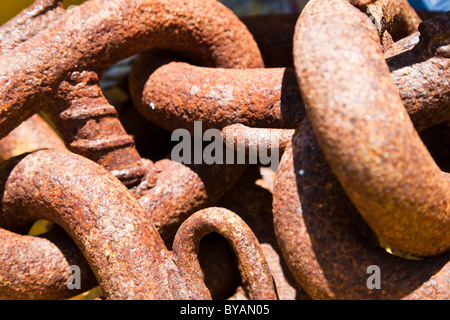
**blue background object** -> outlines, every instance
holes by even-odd
[[[450,0],[409,0],[410,4],[416,9],[423,9],[431,11],[450,11]]]

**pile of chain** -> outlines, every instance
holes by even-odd
[[[60,0],[38,0],[0,28],[0,299],[68,299],[90,291],[98,299],[260,299],[450,299],[450,180],[445,172],[450,163],[450,13],[415,12],[405,0],[310,0],[301,13],[240,17],[216,0],[91,0],[65,11]],[[205,129],[221,130],[223,144],[247,155],[246,162],[180,163],[171,158],[174,132],[181,129],[195,137],[198,123]],[[249,161],[249,153],[279,153],[279,166],[273,170],[265,163]],[[70,285],[74,265],[80,274],[79,286]],[[278,144],[252,145],[251,141],[270,141]],[[378,272],[379,279],[372,284],[371,271]]]

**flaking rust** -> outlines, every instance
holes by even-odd
[[[449,299],[449,253],[448,174],[440,170],[448,165],[445,141],[438,138],[449,133],[449,12],[423,21],[405,0],[311,0],[301,14],[238,19],[231,11],[216,1],[92,0],[66,11],[59,0],[39,0],[0,28],[0,138],[0,190],[0,261],[0,299],[64,299],[81,292],[67,288],[68,265],[78,265],[82,270],[83,291],[99,285],[107,299],[210,299],[214,297],[236,299]],[[127,116],[171,131],[184,128],[193,133],[196,121],[202,121],[203,128],[221,130],[223,142],[246,154],[280,154],[281,160],[275,183],[264,189],[258,166],[233,164],[178,163],[170,159],[169,150],[155,146],[162,155],[154,161],[140,155],[135,138],[122,122]],[[131,97],[129,115],[122,116],[101,89],[102,72],[119,60],[138,54],[128,80],[120,85]],[[36,238],[26,234],[37,218],[53,221],[59,226]],[[368,286],[368,270],[375,266],[382,271],[383,286],[376,291]],[[157,140],[154,136],[139,141]]]
[[[1,209],[3,213],[0,226],[15,231],[27,230],[32,222],[41,218],[54,221],[64,229],[73,239],[85,256],[105,294],[107,299],[211,299],[210,294],[204,283],[194,248],[205,234],[216,231],[224,235],[234,247],[240,262],[244,269],[245,278],[252,284],[251,293],[255,299],[273,299],[277,297],[271,275],[258,241],[246,224],[242,222],[238,216],[229,211],[210,209],[198,213],[186,220],[177,233],[173,252],[168,251],[163,241],[136,200],[123,184],[102,167],[83,157],[66,152],[43,150],[4,162],[0,168],[2,197]]]
[[[346,1],[335,0],[331,1],[311,1],[305,8],[298,22],[294,39],[294,59],[298,78],[307,113],[322,148],[334,172],[360,213],[377,234],[394,248],[410,255],[421,257],[437,255],[448,251],[450,244],[448,202],[448,180],[424,146],[405,109],[396,87],[389,74],[389,69],[381,51],[379,37],[369,19],[361,12]],[[348,25],[356,26],[349,29]],[[316,94],[310,95],[313,90]]]

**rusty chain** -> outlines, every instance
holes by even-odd
[[[448,176],[444,171],[448,162],[446,139],[450,119],[449,50],[449,13],[428,16],[411,8],[406,0],[310,0],[301,14],[239,18],[217,1],[90,0],[71,10],[64,10],[60,0],[39,0],[0,28],[0,169],[0,263],[0,299],[66,299],[100,285],[105,299],[417,299],[449,299]],[[246,155],[245,163],[181,163],[170,158],[170,133],[181,129],[195,136],[197,123],[218,131],[221,143]],[[109,100],[101,86],[101,74],[116,62],[137,54],[123,88],[128,96],[128,106],[122,111]],[[281,162],[277,172],[267,170],[267,162],[249,163],[249,154],[277,153]],[[39,237],[27,234],[38,218],[53,221],[58,225]],[[383,288],[374,291],[367,283],[369,265],[383,270]],[[68,288],[69,266],[80,267],[82,288]],[[139,140],[151,144],[150,158],[140,156],[147,146]]]

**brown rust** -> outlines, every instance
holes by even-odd
[[[293,37],[296,23],[299,17],[299,13],[293,13],[291,14],[275,14],[248,16],[240,18],[247,27],[255,39],[263,57],[266,68],[293,67]],[[380,27],[379,32],[381,40],[385,37],[390,37],[393,42],[397,41],[413,33],[418,31],[418,26],[421,21],[438,16],[441,12],[434,12],[422,10],[414,10],[407,0],[379,0],[365,7],[361,6],[361,10],[367,14],[371,19],[373,23]]]
[[[167,170],[151,195],[144,196],[150,209],[146,211],[151,221],[157,224],[160,235],[165,239],[167,244],[171,246],[173,237],[179,225],[191,214],[197,210],[215,202],[227,189],[217,183],[225,175],[225,180],[230,187],[234,184],[233,179],[237,179],[245,166],[214,166],[201,166],[189,168],[181,164],[175,163],[169,160],[158,163],[158,169],[162,171]],[[65,285],[67,274],[64,266],[66,262],[62,260],[57,264],[52,261],[41,260],[38,270],[49,270],[41,275],[43,279],[39,280],[40,271],[28,279],[22,279],[22,285],[14,289],[14,294],[8,293],[8,298],[17,299],[25,298],[30,299],[38,298],[43,299],[68,298],[71,293],[75,295],[74,291],[69,291]],[[228,283],[213,281],[209,279],[217,277],[217,273],[220,269],[219,260],[213,261],[204,257],[224,246],[218,241],[206,241],[204,250],[200,260],[205,268],[205,274],[208,280],[207,285],[212,295],[224,298],[223,294],[226,290]],[[79,261],[86,261],[71,241],[62,242],[65,246],[59,245],[59,249],[63,252],[70,252],[71,256]],[[32,120],[39,119],[32,132],[50,130],[44,121],[40,118],[33,116],[14,131],[25,126]],[[16,143],[29,146],[36,137],[26,132],[17,136]],[[38,251],[35,244],[36,253],[25,251],[28,256],[46,256],[58,251],[57,247],[50,252],[46,251],[49,244]],[[48,148],[64,147],[61,141],[54,145],[44,136],[42,141],[38,141],[41,145],[45,143]],[[203,198],[192,204],[193,200],[197,198],[196,189],[192,187],[193,183],[199,186]],[[15,265],[17,261],[12,260],[4,264],[13,268],[28,268],[22,264]],[[181,188],[180,192],[172,192],[169,196],[166,190],[177,190],[177,186]],[[2,260],[8,260],[11,253],[5,252],[6,256],[2,255]],[[12,288],[6,283],[4,285],[7,292],[13,292]],[[40,280],[44,284],[41,289],[36,285]],[[28,249],[26,240],[21,246]],[[159,163],[168,163],[167,168]],[[219,250],[222,255],[225,250]],[[176,206],[177,210],[170,206]],[[34,150],[30,147],[28,151]],[[29,238],[28,242],[33,241]],[[82,274],[91,274],[87,272]]]
[[[136,149],[132,137],[127,134],[118,120],[118,116],[114,108],[107,101],[98,85],[98,77],[95,72],[90,71],[76,72],[71,73],[59,86],[57,95],[46,109],[61,132],[70,150],[86,157],[104,166],[108,169],[130,188],[140,183],[145,174],[147,183],[153,184],[157,178],[151,163],[141,158]],[[238,23],[235,16],[230,12],[226,14],[224,10],[222,17],[234,22],[228,28],[234,32],[242,35],[238,42],[227,43],[233,36],[229,35],[230,39],[221,39],[212,35],[213,31],[205,31],[200,39],[195,39],[200,46],[204,46],[207,41],[214,41],[209,48],[213,50],[201,56],[195,52],[198,48],[193,42],[190,49],[186,51],[188,56],[202,64],[227,67],[234,66],[262,66],[261,57],[250,35],[243,25]],[[177,50],[179,46],[184,46],[183,38],[168,45],[164,42],[160,45],[168,49]],[[196,27],[201,27],[203,20],[197,20],[195,26],[184,26],[189,31],[196,31]],[[243,50],[247,55],[237,58],[235,50]],[[220,27],[222,21],[215,21],[215,26]],[[247,44],[249,48],[238,47],[243,43]],[[157,32],[152,38],[162,37]],[[216,56],[227,57],[226,59],[217,59]],[[253,56],[254,62],[247,61]],[[114,61],[114,55],[109,58]],[[188,17],[184,17],[188,24]],[[183,35],[188,38],[189,34]],[[162,35],[165,31],[160,31]],[[97,70],[97,66],[93,67]]]
[[[447,114],[450,107],[450,77],[448,73],[450,69],[450,59],[436,54],[429,56],[425,59],[420,55],[419,34],[416,33],[394,44],[392,48],[386,52],[387,62],[391,71],[391,77],[397,85],[398,93],[407,109],[415,128],[419,131],[423,130],[448,119],[445,115]],[[408,75],[408,79],[406,82],[404,75]],[[450,53],[450,46],[445,50]]]
[[[236,150],[250,154],[256,155],[263,151],[267,154],[271,151],[283,153],[287,146],[290,142],[295,131],[294,129],[276,129],[252,128],[239,124],[233,124],[222,129],[222,135],[224,143]]]
[[[300,98],[293,70],[277,69],[230,69],[197,67],[184,63],[168,63],[177,59],[164,52],[152,51],[142,55],[135,61],[130,76],[130,92],[136,107],[147,119],[167,130],[175,130],[179,128],[185,128],[193,132],[194,121],[202,121],[203,127],[221,129],[225,126],[238,122],[252,127],[295,128],[298,123],[304,116],[304,111],[297,107]]]
[[[282,300],[308,300],[310,299],[303,289],[298,285],[295,279],[289,270],[282,256],[274,231],[272,208],[273,197],[271,192],[267,189],[257,184],[262,178],[259,167],[250,165],[238,181],[235,187],[227,192],[222,199],[218,202],[217,206],[225,208],[235,213],[241,217],[250,228],[257,238],[260,243],[275,282],[279,299]],[[234,266],[224,261],[230,268]],[[248,289],[244,290],[248,293]]]
[[[205,66],[237,67],[262,67],[263,63],[256,44],[247,29],[229,9],[215,1],[192,1],[180,0],[175,3],[158,0],[136,1],[115,0],[117,1],[95,0],[83,3],[75,9],[68,11],[63,19],[3,56],[0,63],[0,137],[4,137],[14,128],[33,114],[42,109],[51,102],[51,95],[56,93],[59,84],[73,72],[87,70],[99,72],[116,62],[140,52],[156,47],[162,47],[185,54],[195,62],[200,62]],[[226,29],[234,32],[222,32]],[[199,44],[195,39],[201,39]]]
[[[54,59],[62,55],[50,54],[57,44],[67,55],[57,62],[45,61],[44,65],[52,64],[59,65],[57,69],[45,72],[44,79],[57,85],[56,96],[50,97],[38,92],[39,88],[34,89],[39,98],[46,97],[47,101],[42,106],[47,111],[63,135],[70,150],[78,153],[103,165],[130,187],[141,184],[132,189],[141,195],[155,185],[156,176],[152,167],[152,163],[141,158],[134,147],[133,139],[127,135],[117,118],[114,108],[108,104],[97,84],[97,74],[106,66],[119,59],[148,48],[161,46],[187,55],[192,60],[205,65],[227,67],[243,67],[264,66],[256,44],[248,31],[233,13],[217,2],[183,1],[169,6],[165,1],[113,1],[90,1],[68,12],[64,20],[42,32],[22,45],[19,51],[23,52],[39,41],[47,43],[46,47],[41,49],[40,59]],[[194,177],[195,183],[200,189],[200,196],[194,192],[186,194],[178,193],[160,201],[158,189],[155,189],[156,197],[150,201],[144,196],[141,203],[151,203],[166,210],[174,204],[180,206],[187,203],[176,196],[182,197],[189,202],[195,201],[194,211],[199,209],[198,205],[204,206],[204,200],[226,191],[216,191],[203,185],[210,185],[212,180],[221,181],[221,176],[207,176],[206,171],[215,174],[226,172],[224,181],[229,182],[234,178],[228,177],[238,171],[227,168],[193,169],[202,178]],[[180,172],[178,176],[171,176],[168,181],[177,186],[186,181],[175,177],[188,178]],[[175,214],[163,218],[173,223]],[[219,32],[225,28],[232,31],[225,35]],[[192,213],[190,206],[185,206],[182,210]],[[58,44],[54,43],[50,36],[58,37]],[[41,70],[36,66],[36,75],[39,79]],[[187,216],[187,213],[174,222],[178,223]],[[33,64],[32,57],[27,57],[27,61]],[[214,12],[214,20],[207,13]],[[158,225],[166,222],[156,219]],[[80,56],[79,48],[82,48],[83,56]],[[158,216],[157,209],[151,215]],[[142,13],[137,20],[136,12]],[[34,104],[39,105],[38,101],[34,100]],[[119,6],[122,10],[114,10]],[[22,93],[21,99],[27,95]],[[91,40],[86,44],[86,38]],[[111,29],[105,30],[106,25]],[[133,21],[133,25],[126,23]]]
[[[335,299],[340,300],[383,299],[448,300],[450,296],[449,288],[450,270],[449,253],[437,257],[420,260],[408,260],[388,253],[373,242],[369,228],[359,215],[333,173],[318,143],[309,121],[305,121],[297,130],[291,147],[284,153],[277,176],[274,194],[274,218],[275,232],[286,262],[299,283],[313,299]],[[367,270],[370,265],[380,266],[381,289],[368,289],[367,282],[371,274]]]
[[[424,58],[428,58],[435,55],[444,57],[445,58],[450,58],[450,12],[446,12],[432,19],[423,22],[419,27],[420,36],[420,40],[418,44],[415,49],[417,53]]]
[[[212,205],[224,195],[236,182],[247,166],[245,165],[211,164],[213,165],[200,164],[198,165],[192,164],[183,164],[168,159],[164,159],[155,164],[157,168],[162,168],[159,174],[158,179],[152,188],[146,188],[143,182],[142,189],[138,187],[134,192],[138,198],[140,204],[157,230],[162,236],[165,242],[169,247],[177,230],[183,221],[195,212]]]
[[[80,156],[52,151],[39,151],[27,156],[9,168],[4,163],[2,173],[9,169],[10,173],[3,182],[2,220],[0,225],[12,231],[21,231],[36,219],[43,218],[56,222],[70,235],[86,257],[108,299],[168,299],[172,297],[170,290],[178,285],[183,286],[180,277],[175,274],[168,275],[169,270],[177,270],[170,264],[171,258],[161,239],[148,220],[137,202],[123,185],[103,168]],[[184,297],[193,296],[190,290],[198,290],[196,297],[205,297],[204,292],[193,283],[188,290],[174,290]]]
[[[366,9],[366,14],[371,17],[372,22],[378,26],[378,31],[381,41],[384,37],[384,33],[388,33],[390,38],[395,42],[418,31],[418,27],[422,20],[407,0],[378,0],[373,3],[368,5]],[[385,45],[383,41],[381,45]]]
[[[128,187],[132,187],[140,183],[144,175],[153,174],[152,180],[157,179],[151,162],[142,158],[136,149],[133,137],[127,134],[120,121],[116,110],[107,100],[98,84],[99,80],[96,72],[73,72],[68,80],[61,82],[57,97],[54,101],[45,111],[63,137],[68,149],[73,152],[81,155],[103,166],[111,172]]]
[[[35,151],[39,149],[51,148],[59,150],[65,150],[65,146],[62,140],[52,128],[47,123],[42,117],[36,114],[9,133],[6,137],[0,140],[0,161],[6,160],[13,157],[29,152]]]
[[[0,300],[39,300],[44,299],[48,300],[67,299],[97,286],[97,281],[86,260],[71,239],[59,227],[37,237],[16,234],[0,228]],[[72,273],[68,267],[74,265],[80,268],[80,279],[81,289],[69,289],[67,283]]]
[[[250,292],[254,300],[273,300],[277,299],[277,295],[273,279],[258,240],[245,222],[235,214],[227,209],[215,207],[199,211],[190,217],[183,223],[178,231],[174,241],[173,250],[178,259],[176,262],[182,269],[189,270],[201,277],[202,275],[197,255],[201,238],[207,234],[213,232],[219,233],[229,240],[238,258],[241,269],[251,291]]]
[[[305,116],[304,104],[297,83],[295,72],[289,68],[245,69],[220,69],[199,67],[177,61],[177,57],[165,53],[152,51],[141,55],[135,62],[130,75],[130,92],[136,108],[151,122],[167,130],[186,129],[193,132],[194,121],[202,121],[203,127],[222,129],[226,126],[238,123],[251,127],[294,129]],[[397,45],[405,50],[398,52],[398,59],[392,59],[392,51],[388,51],[388,63],[391,68],[391,75],[403,100],[405,107],[410,114],[414,114],[413,120],[419,129],[450,119],[448,107],[449,86],[440,85],[448,79],[448,59],[437,56],[421,61],[409,48]],[[405,59],[410,54],[417,59]]]
[[[308,116],[318,137],[319,142],[334,172],[360,213],[377,234],[395,249],[416,256],[430,256],[446,252],[450,249],[448,181],[424,146],[404,107],[381,51],[378,35],[367,17],[344,0],[320,1],[312,0],[305,8],[297,25],[294,43],[294,59],[298,77]]]
[[[51,97],[41,93],[38,98],[47,97],[47,101],[42,105],[62,134],[69,149],[90,159],[104,166],[129,187],[136,187],[140,190],[153,187],[157,178],[156,173],[150,161],[141,158],[134,145],[133,139],[124,130],[114,109],[107,101],[98,85],[98,73],[105,67],[122,58],[145,49],[159,46],[186,54],[192,60],[207,66],[242,67],[264,66],[256,44],[246,28],[233,13],[217,2],[207,3],[182,1],[163,10],[168,4],[162,1],[111,2],[101,1],[90,1],[66,13],[65,20],[48,26],[47,30],[30,39],[21,48],[32,47],[37,40],[44,42],[51,35],[59,38],[60,49],[66,53],[75,50],[71,56],[65,57],[51,78],[46,70],[45,80],[56,81],[57,89],[51,89],[57,93]],[[40,49],[46,51],[39,58],[53,59],[57,57],[50,54],[54,44],[48,39],[48,46]],[[80,31],[76,28],[76,34],[71,34],[71,20],[83,25]],[[211,22],[207,12],[214,11],[214,18]],[[219,32],[225,28],[232,31],[224,35]],[[135,12],[146,12],[137,20]],[[103,13],[113,11],[114,15],[110,17]],[[79,56],[79,48],[83,48],[84,56]],[[83,37],[92,38],[88,45]],[[128,20],[135,21],[133,26],[127,24]],[[110,26],[111,30],[104,30],[105,26]],[[64,35],[59,33],[61,29],[65,29]],[[114,37],[112,29],[118,34]],[[122,10],[114,10],[120,6]],[[120,41],[121,37],[128,41]],[[40,71],[36,70],[38,78]],[[173,33],[175,27],[177,32]]]
[[[41,31],[46,29],[51,24],[56,23],[64,16],[65,12],[63,8],[63,0],[36,0],[31,6],[23,10],[12,19],[8,21],[0,27],[0,55],[10,51],[37,34]]]
[[[39,218],[55,221],[59,225],[70,235],[86,257],[108,299],[210,299],[210,294],[203,282],[198,269],[193,269],[192,261],[185,261],[184,242],[177,241],[178,253],[168,251],[160,237],[142,209],[123,184],[102,167],[83,157],[65,152],[46,150],[1,163],[2,217],[0,225],[13,231],[25,231],[33,221]],[[237,217],[229,214],[225,215],[225,219],[204,213],[190,219],[189,223],[200,226],[205,225],[205,221],[216,221],[218,228],[224,232],[235,247],[241,260],[251,259],[261,265],[255,265],[256,270],[266,271],[264,257],[258,254],[260,248],[250,230],[243,227],[240,236],[228,231]],[[271,294],[273,288],[267,287],[267,283],[263,282],[253,288],[254,298]],[[233,241],[242,241],[251,244],[252,251],[241,251],[240,244]],[[179,236],[189,242],[189,236],[184,232],[187,227],[183,227]],[[251,254],[248,258],[244,254]]]

